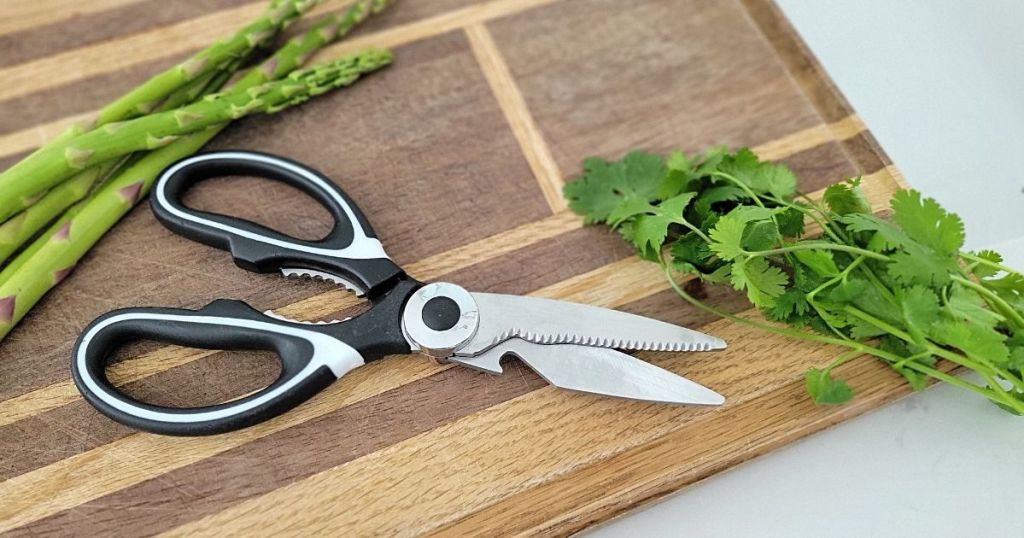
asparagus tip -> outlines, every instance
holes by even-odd
[[[0,299],[0,323],[6,324],[10,324],[13,322],[16,296],[12,295]]]

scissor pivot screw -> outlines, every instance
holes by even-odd
[[[414,293],[409,299],[404,312],[402,321],[403,331],[408,339],[423,353],[436,358],[449,357],[475,335],[479,324],[479,309],[472,295],[462,287],[449,283],[439,282],[425,285]]]

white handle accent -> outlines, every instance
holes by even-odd
[[[336,378],[340,378],[353,369],[365,364],[363,357],[355,349],[344,342],[325,334],[298,328],[250,320],[212,316],[190,316],[150,313],[127,313],[108,318],[97,324],[84,334],[75,359],[84,383],[90,391],[110,406],[120,411],[143,419],[169,423],[182,423],[203,422],[223,419],[244,412],[275,399],[323,366],[327,366]],[[253,399],[227,408],[211,411],[201,411],[189,412],[184,408],[181,413],[167,413],[139,407],[109,391],[89,375],[86,366],[86,351],[95,335],[111,324],[138,319],[206,324],[247,328],[299,337],[310,342],[315,352],[307,365],[286,383]]]
[[[234,234],[254,241],[285,248],[319,255],[352,259],[366,259],[389,258],[379,240],[368,236],[346,200],[342,197],[322,179],[305,168],[283,160],[268,156],[244,152],[217,152],[215,153],[203,154],[182,160],[164,171],[157,183],[154,194],[155,202],[171,213],[180,218]],[[180,210],[168,203],[165,190],[167,180],[181,169],[195,163],[225,158],[240,159],[266,163],[290,171],[303,177],[329,194],[334,201],[342,208],[353,228],[353,239],[350,245],[341,249],[319,248],[270,238],[228,225],[199,217]]]

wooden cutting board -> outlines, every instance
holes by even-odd
[[[729,350],[712,354],[640,353],[641,357],[719,391],[729,399],[724,408],[704,409],[641,404],[553,390],[518,363],[496,377],[438,365],[416,356],[393,357],[359,369],[293,412],[245,431],[194,440],[136,433],[100,416],[81,399],[68,378],[71,342],[91,319],[113,308],[140,305],[196,307],[223,296],[303,319],[334,319],[358,307],[353,297],[326,284],[243,272],[220,252],[168,233],[143,205],[132,212],[0,346],[0,526],[14,535],[287,534],[369,535],[456,534],[566,534],[590,526],[905,394],[899,377],[868,359],[852,362],[839,372],[859,393],[852,405],[815,407],[803,392],[802,371],[829,361],[837,350],[778,338],[708,318],[672,294],[653,265],[638,261],[615,234],[587,226],[567,211],[558,192],[589,154],[617,158],[631,148],[700,150],[712,144],[749,145],[765,158],[781,160],[798,172],[802,191],[812,193],[847,176],[862,174],[873,204],[882,209],[900,176],[771,0],[404,0],[344,42],[321,53],[322,60],[368,44],[395,47],[397,61],[385,72],[276,116],[247,119],[230,128],[211,146],[271,151],[311,164],[342,185],[364,208],[393,257],[419,279],[446,279],[475,290],[529,294],[620,308],[697,328],[727,339]],[[0,27],[0,166],[9,164],[67,124],[260,12],[263,1],[38,0],[8,5]],[[209,352],[146,343],[111,370],[132,394],[163,404],[211,403],[252,391],[277,375],[271,356]],[[327,213],[285,187],[255,180],[224,179],[197,189],[190,202],[197,207],[232,212],[308,237],[327,231]],[[737,312],[748,307],[741,296],[709,287],[707,300]]]

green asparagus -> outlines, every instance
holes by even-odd
[[[304,101],[338,86],[350,84],[362,73],[378,69],[390,62],[390,54],[384,51],[368,51],[342,60],[292,74],[284,79],[243,90],[234,90],[211,95],[193,104],[168,112],[156,113],[130,120],[112,123],[53,146],[32,156],[0,176],[0,183],[50,187],[87,168],[136,151],[153,150],[171,143],[183,135],[256,113],[272,113],[278,110]],[[13,196],[28,196],[30,193],[14,191]]]
[[[40,230],[72,205],[81,200],[106,178],[113,176],[128,159],[115,159],[87,169],[75,175],[48,191],[17,214],[0,225],[0,265]],[[234,62],[221,70],[212,72],[173,92],[159,107],[160,111],[172,110],[207,94],[217,92],[237,69],[240,62]]]
[[[157,75],[100,110],[95,118],[74,124],[52,141],[29,156],[26,160],[30,160],[68,140],[105,124],[132,118],[153,111],[179,89],[192,89],[178,95],[185,97],[192,93],[192,99],[180,99],[177,105],[187,103],[202,93],[207,81],[227,65],[235,65],[257,47],[265,44],[297,18],[317,4],[321,0],[273,0],[261,17],[233,35],[210,46],[181,63]],[[60,181],[47,181],[38,176],[21,176],[13,174],[18,179],[14,185],[8,184],[6,180],[0,179],[0,223],[30,205],[41,195]],[[18,169],[22,163],[12,166],[11,171]]]
[[[4,337],[42,296],[65,277],[96,241],[130,210],[134,203],[147,193],[159,172],[175,161],[196,152],[219,132],[227,124],[221,124],[182,137],[173,143],[149,153],[121,171],[98,191],[72,208],[11,262],[0,274],[0,340]],[[297,67],[320,48],[341,37],[372,14],[379,13],[394,0],[360,0],[341,14],[326,17],[303,35],[292,40],[260,66],[251,70],[235,84],[233,88],[242,90],[258,86]]]

